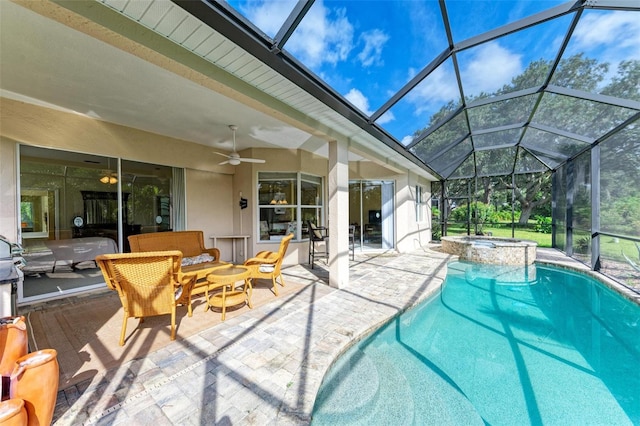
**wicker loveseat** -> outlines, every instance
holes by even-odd
[[[216,248],[205,248],[203,232],[190,230],[188,231],[177,231],[152,233],[132,235],[127,238],[130,244],[131,252],[140,252],[161,251],[178,250],[182,252],[183,256],[181,274],[196,274],[196,283],[191,294],[197,294],[205,292],[206,276],[214,269],[228,263],[220,261],[220,251]]]

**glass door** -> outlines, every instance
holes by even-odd
[[[394,247],[394,183],[387,181],[351,181],[349,189],[349,223],[356,226],[355,247],[363,250],[390,249]]]
[[[118,218],[117,200],[117,159],[27,146],[22,145],[20,149],[20,197],[21,243],[24,249],[23,256],[26,262],[23,271],[25,275],[24,281],[18,289],[18,303],[34,301],[104,286],[104,280],[93,259],[101,252],[118,252]]]
[[[104,277],[93,259],[100,254],[128,251],[128,236],[136,233],[165,231],[172,228],[172,208],[171,197],[173,168],[86,154],[24,146],[20,147],[20,202],[21,238],[26,264],[23,270],[25,277],[18,289],[18,303],[37,301],[104,287]]]

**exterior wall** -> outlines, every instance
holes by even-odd
[[[213,247],[213,243],[209,236],[214,235],[229,235],[234,226],[234,198],[232,193],[233,181],[233,176],[210,172],[186,169],[186,229],[193,230],[203,230],[206,247]],[[230,241],[218,240],[217,245],[221,252],[223,259],[231,259],[232,245]]]
[[[186,200],[187,228],[192,229],[202,229],[207,237],[215,233],[226,234],[233,226],[232,195],[234,166],[218,166],[219,160],[209,147],[100,121],[76,114],[45,108],[1,98],[0,105],[2,112],[0,119],[0,189],[0,234],[7,236],[12,241],[16,241],[18,229],[17,216],[17,203],[18,182],[16,176],[16,149],[17,143],[77,152],[118,157],[130,160],[186,168]]]
[[[396,250],[402,253],[416,249],[431,241],[431,230],[430,207],[425,210],[425,220],[420,223],[416,223],[416,209],[415,186],[420,184],[423,188],[423,200],[429,200],[431,188],[430,182],[425,179],[407,171],[403,173],[395,172],[371,162],[358,162],[350,164],[349,178],[353,180],[359,179],[390,180],[395,181],[395,228]]]
[[[430,184],[420,179],[414,174],[408,173],[404,175],[399,175],[396,181],[396,202],[397,248],[399,252],[407,252],[421,247],[431,241],[430,209],[424,212],[424,222],[416,222],[416,185],[423,186],[423,200],[428,200],[430,188]]]
[[[208,239],[209,235],[250,234],[248,256],[263,250],[277,250],[279,244],[257,243],[255,237],[258,226],[257,179],[259,171],[299,171],[327,178],[328,160],[307,151],[279,149],[249,149],[240,153],[244,156],[266,159],[264,164],[244,163],[238,166],[218,166],[220,159],[205,146],[101,121],[78,114],[46,108],[4,98],[0,98],[0,214],[0,234],[16,242],[18,229],[17,206],[16,149],[17,143],[92,154],[119,157],[125,159],[176,167],[184,167],[186,171],[186,209],[188,229],[202,229]],[[396,189],[396,234],[397,249],[402,252],[413,249],[430,240],[430,223],[416,224],[415,219],[415,185],[420,182],[428,192],[430,184],[410,173],[387,169],[371,161],[351,162],[349,169],[349,179],[378,179],[395,181]],[[308,242],[292,242],[285,263],[290,264],[307,261]],[[231,241],[220,241],[221,251],[231,254]],[[241,211],[238,205],[241,193],[248,201],[248,208]],[[246,254],[237,252],[236,258],[245,259]],[[327,186],[325,181],[325,199],[328,200]]]

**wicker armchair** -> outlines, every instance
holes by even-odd
[[[275,295],[278,296],[277,282],[277,278],[280,278],[280,285],[284,287],[285,285],[281,272],[281,266],[287,250],[290,241],[294,235],[292,234],[287,234],[281,241],[278,252],[264,251],[259,252],[253,257],[245,261],[244,265],[250,267],[251,273],[250,277],[258,279],[271,279],[273,284],[273,290]]]
[[[171,340],[175,340],[175,321],[177,305],[188,305],[188,315],[192,316],[191,301],[191,292],[196,279],[195,275],[182,276],[182,283],[179,280],[182,256],[181,251],[162,251],[156,252],[109,254],[96,256],[96,260],[103,274],[107,286],[118,292],[124,311],[124,315],[119,345],[124,346],[127,318],[140,318],[142,322],[145,317],[167,314],[171,314]]]

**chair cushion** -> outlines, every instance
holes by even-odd
[[[274,271],[275,267],[275,265],[265,264],[259,266],[259,272],[264,273],[270,273]]]
[[[205,253],[197,256],[188,257],[184,257],[182,260],[181,265],[184,266],[188,266],[201,263],[210,262],[212,262],[216,259],[210,255]]]

